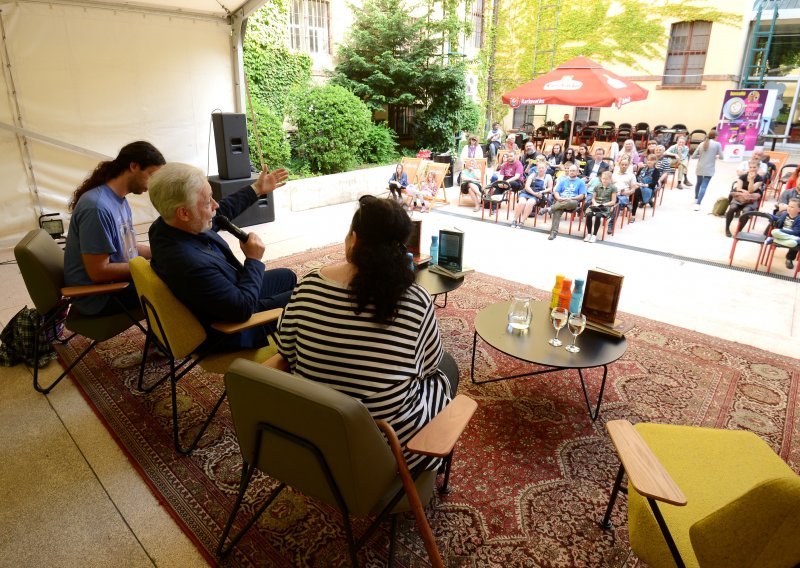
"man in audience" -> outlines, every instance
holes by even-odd
[[[493,122],[492,128],[489,132],[487,137],[489,153],[490,163],[489,165],[494,165],[498,151],[502,145],[503,136],[503,132],[498,122]]]
[[[569,114],[563,114],[563,120],[556,125],[556,133],[559,138],[564,140],[567,147],[570,145],[569,137],[572,130],[572,122]]]
[[[683,136],[679,136],[676,143],[666,150],[664,155],[673,160],[671,167],[672,170],[677,170],[677,189],[683,189],[684,182],[687,187],[694,185],[688,179],[687,173],[688,173],[689,148],[686,144],[686,138]]]
[[[64,259],[65,284],[69,287],[115,281],[129,281],[131,277],[128,261],[139,255],[150,258],[150,246],[137,243],[131,210],[126,198],[128,194],[139,195],[147,191],[150,176],[165,163],[164,157],[151,143],[140,141],[125,145],[114,160],[101,162],[74,193],[68,208],[73,211],[66,241]],[[139,299],[132,283],[126,290],[113,295],[100,295],[74,299],[73,304],[85,315],[113,314],[139,307]]]
[[[161,216],[152,225],[149,232],[152,251],[152,267],[177,297],[201,322],[209,335],[208,344],[219,350],[230,350],[262,347],[268,343],[268,329],[260,327],[232,335],[223,335],[210,328],[213,322],[244,322],[256,312],[286,306],[296,283],[296,274],[285,268],[266,270],[262,258],[266,247],[256,233],[250,233],[246,241],[239,244],[246,260],[242,264],[217,232],[219,228],[214,218],[217,211],[231,220],[264,196],[285,183],[289,173],[282,169],[269,173],[264,169],[256,182],[246,186],[217,203],[213,198],[211,188],[202,171],[187,164],[171,163],[164,166],[152,179],[150,185],[150,199]]]
[[[605,151],[603,148],[598,147],[595,151],[594,159],[589,159],[584,170],[583,175],[587,182],[596,178],[610,167],[608,163],[604,161]]]
[[[512,191],[517,192],[522,188],[523,178],[523,167],[521,162],[517,159],[514,153],[509,152],[504,155],[504,162],[499,168],[495,174],[493,174],[489,188],[491,188],[491,193],[495,193],[499,189],[505,192],[504,183],[499,188],[497,182],[504,181]]]
[[[763,148],[757,148],[753,150],[750,160],[757,159],[759,162],[758,174],[765,178],[768,172],[768,165],[763,160],[764,156],[764,152]],[[748,166],[749,160],[742,160],[737,167],[736,172],[738,176],[745,175],[748,171]]]
[[[789,249],[786,256],[786,268],[792,269],[800,247],[800,199],[796,198],[791,198],[787,205],[787,210],[775,216],[775,229],[772,230],[771,237],[766,244],[770,244],[773,239],[775,243]]]
[[[523,167],[523,176],[526,180],[531,174],[536,172],[536,164],[538,156],[544,156],[536,151],[534,143],[530,140],[525,143],[523,153],[521,160]]]
[[[550,233],[548,240],[552,240],[556,238],[560,222],[561,216],[564,211],[573,211],[583,204],[586,197],[587,191],[585,181],[578,176],[578,167],[572,163],[567,171],[567,176],[561,176],[553,193],[554,202],[551,208],[553,218]]]

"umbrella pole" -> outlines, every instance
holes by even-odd
[[[573,135],[575,124],[577,107],[573,107],[572,121],[571,122],[569,134],[569,138],[565,147],[569,148],[573,143]]]

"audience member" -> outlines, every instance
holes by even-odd
[[[296,283],[296,274],[285,268],[266,270],[262,258],[266,247],[256,233],[250,233],[246,242],[239,242],[245,257],[244,264],[238,260],[225,240],[217,234],[216,211],[232,220],[258,200],[286,182],[288,173],[281,168],[270,173],[264,168],[257,181],[216,202],[213,198],[211,188],[203,172],[194,166],[170,162],[153,175],[150,184],[150,199],[160,216],[151,226],[149,234],[152,251],[152,268],[176,296],[199,320],[208,334],[207,346],[216,350],[228,350],[258,348],[267,344],[269,327],[259,327],[231,335],[220,334],[210,326],[215,322],[244,322],[256,312],[286,306]],[[392,200],[379,200],[394,205]]]
[[[522,188],[522,181],[523,167],[521,162],[517,160],[515,154],[510,152],[505,154],[504,159],[504,163],[500,165],[496,173],[492,175],[490,187],[496,187],[496,182],[503,181],[507,183],[511,190],[517,192]]]
[[[316,269],[301,279],[280,321],[278,352],[267,364],[306,379],[318,382],[358,399],[376,420],[383,419],[392,425],[403,446],[420,429],[445,407],[456,394],[459,373],[456,363],[443,349],[433,303],[429,294],[415,282],[413,272],[409,267],[404,244],[411,233],[411,223],[407,214],[394,202],[365,196],[360,199],[344,244],[345,262]],[[409,467],[413,468],[427,458],[407,455]]]
[[[631,218],[634,219],[638,208],[641,204],[654,205],[657,188],[662,184],[666,177],[666,173],[662,174],[656,166],[657,162],[655,154],[650,154],[646,158],[642,168],[639,172],[637,178],[637,186],[633,195],[631,214]]]
[[[433,170],[428,170],[424,180],[416,186],[410,184],[406,189],[406,205],[413,211],[418,209],[423,213],[428,212],[430,206],[429,202],[432,201],[438,190],[438,184],[436,172]]]
[[[775,228],[771,231],[771,237],[777,245],[785,247],[789,249],[786,256],[786,268],[792,269],[800,247],[800,199],[796,198],[792,198],[788,202],[786,210],[774,217],[774,224]]]
[[[489,154],[491,165],[495,163],[498,151],[502,145],[503,135],[503,131],[497,121],[492,124],[492,129],[488,132],[487,140],[489,144]]]
[[[715,172],[716,159],[723,159],[723,154],[721,144],[716,141],[717,132],[713,129],[707,136],[705,141],[698,145],[692,156],[698,159],[696,170],[697,183],[695,189],[695,203],[694,210],[699,210],[708,185]]]
[[[623,157],[616,165],[612,177],[612,179],[617,192],[617,200],[620,210],[626,208],[630,209],[630,202],[638,185],[633,167],[629,162],[627,157]],[[614,225],[614,218],[612,218],[609,224],[609,233],[613,235]],[[631,224],[635,221],[635,217],[631,217]]]
[[[758,168],[758,173],[766,179],[767,171],[767,164],[763,162],[764,152],[763,148],[755,148],[750,156],[750,160],[758,160],[759,167]],[[748,173],[749,167],[749,160],[745,161],[743,161],[738,164],[736,174],[740,176]]]
[[[623,144],[622,148],[615,158],[615,162],[619,162],[623,157],[627,157],[630,163],[636,171],[639,163],[639,155],[635,148],[634,140],[628,138]]]
[[[474,135],[470,135],[468,139],[468,144],[462,148],[460,155],[461,160],[472,159],[479,159],[483,158],[483,151],[478,142],[478,138]]]
[[[524,225],[525,220],[529,217],[534,207],[538,205],[540,207],[546,206],[548,197],[552,193],[553,185],[553,179],[547,172],[547,164],[543,161],[539,161],[536,168],[536,173],[531,174],[526,180],[524,189],[519,194],[517,204],[514,211],[514,220],[511,227],[517,228]]]
[[[594,159],[589,159],[583,172],[583,177],[589,181],[597,177],[604,171],[610,169],[609,164],[604,160],[605,154],[605,150],[599,147],[595,149]]]
[[[660,172],[668,177],[670,175],[674,175],[674,169],[672,166],[672,160],[665,155],[666,150],[664,146],[659,144],[657,145],[655,150],[656,162],[656,166]]]
[[[773,214],[786,211],[788,207],[788,203],[790,199],[800,197],[800,192],[798,192],[797,181],[800,174],[800,167],[797,167],[788,179],[784,186],[784,190],[781,193],[774,209]]]
[[[124,146],[114,160],[101,162],[74,193],[68,207],[72,212],[64,253],[64,277],[66,286],[79,286],[114,281],[130,281],[129,260],[139,255],[149,259],[152,254],[148,245],[137,243],[131,210],[126,198],[128,194],[139,195],[147,191],[150,176],[165,163],[162,154],[149,142],[137,141]],[[139,299],[132,283],[123,291],[113,295],[100,295],[73,299],[73,304],[82,314],[95,315],[119,313],[139,307]]]
[[[612,175],[610,171],[606,170],[600,175],[600,183],[596,186],[591,198],[591,203],[586,212],[586,235],[583,241],[592,243],[596,242],[596,236],[604,218],[609,219],[613,214],[616,203],[616,199],[617,191],[615,186],[612,182]]]
[[[589,160],[589,156],[588,149],[585,143],[579,146],[577,152],[574,162],[579,168],[579,172],[583,173]]]
[[[527,179],[531,174],[535,173],[537,160],[540,156],[544,156],[537,151],[533,142],[529,140],[525,143],[524,150],[521,160],[523,165],[523,177]]]
[[[758,172],[759,162],[757,159],[750,159],[748,166],[748,173],[740,176],[733,191],[729,194],[730,204],[725,215],[725,233],[727,237],[731,237],[730,225],[735,214],[743,215],[748,212],[757,210],[763,189],[764,179]],[[740,220],[738,226],[737,232],[742,229],[742,221]]]
[[[585,200],[587,191],[585,181],[578,177],[578,170],[577,166],[573,164],[569,168],[566,176],[562,176],[557,185],[553,193],[554,202],[551,208],[552,215],[553,215],[550,233],[548,240],[552,240],[556,238],[560,222],[561,216],[564,211],[575,211]]]
[[[663,154],[673,160],[671,168],[677,171],[677,185],[678,189],[683,189],[683,184],[690,188],[693,184],[687,178],[688,169],[689,149],[686,143],[686,138],[683,136],[679,136],[676,143]]]
[[[403,198],[403,193],[408,185],[407,175],[404,170],[404,165],[401,163],[396,166],[395,172],[392,175],[388,183],[388,188],[391,196],[397,200],[402,202]]]
[[[548,166],[548,172],[551,176],[555,176],[557,171],[561,170],[563,168],[561,166],[564,160],[563,159],[562,148],[560,144],[554,144],[549,154],[546,155]]]
[[[460,189],[463,194],[468,194],[473,199],[474,205],[473,212],[479,211],[482,200],[483,191],[482,190],[481,168],[476,163],[474,159],[467,159],[461,173],[461,182]]]
[[[560,139],[564,140],[566,145],[569,146],[570,142],[569,138],[572,131],[572,122],[569,114],[563,114],[563,120],[556,125],[555,133]]]

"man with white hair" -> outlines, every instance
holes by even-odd
[[[741,161],[737,167],[737,175],[740,176],[748,173],[748,161],[754,159],[758,159],[759,163],[758,174],[762,176],[766,176],[768,168],[768,164],[763,160],[764,156],[764,152],[763,148],[755,148],[749,160],[744,160]]]
[[[230,336],[224,336],[210,327],[213,322],[244,322],[256,312],[286,306],[296,283],[296,274],[284,268],[266,270],[262,258],[266,247],[257,234],[251,232],[240,246],[245,258],[244,264],[238,260],[226,242],[217,234],[216,213],[233,219],[253,204],[285,183],[289,173],[282,169],[269,173],[264,169],[255,183],[246,186],[217,203],[213,198],[210,185],[201,170],[188,164],[168,163],[150,178],[149,195],[152,203],[161,216],[152,225],[149,232],[153,269],[180,301],[187,306],[204,326],[215,349],[228,350],[263,347],[268,341],[268,329],[261,327]]]

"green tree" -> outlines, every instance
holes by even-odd
[[[295,151],[298,159],[308,164],[311,172],[326,174],[335,173],[348,170],[357,165],[359,149],[365,141],[368,131],[372,125],[369,110],[365,104],[348,90],[338,85],[327,85],[310,89],[297,98],[291,110],[291,119],[297,128]]]
[[[443,6],[444,18],[432,17],[430,5],[426,8],[408,3],[404,0],[366,0],[361,7],[353,7],[354,21],[348,37],[338,51],[338,61],[332,82],[347,88],[367,104],[374,111],[386,108],[392,125],[399,107],[418,107],[417,124],[418,132],[425,145],[434,150],[444,150],[449,146],[453,133],[458,129],[455,117],[464,100],[464,69],[462,64],[449,65],[443,47],[448,39],[456,36],[462,27],[454,8],[457,3],[451,0]]]
[[[694,21],[703,20],[737,27],[741,25],[741,15],[725,11],[720,1],[721,9],[708,7],[708,3],[697,0],[665,0],[655,3],[648,0],[598,0],[580,3],[562,3],[559,10],[540,10],[526,2],[500,0],[498,10],[497,27],[489,30],[488,35],[497,37],[493,73],[486,79],[492,81],[492,96],[487,105],[493,118],[504,116],[508,108],[501,101],[502,94],[532,78],[548,71],[573,57],[584,55],[603,64],[617,63],[644,70],[639,61],[662,57],[669,38],[669,32],[663,22]],[[537,15],[540,16],[539,27],[541,37],[534,37],[537,26]],[[491,53],[484,53],[482,58],[485,62],[491,59]],[[534,64],[534,53],[537,46],[539,50]],[[547,51],[555,47],[554,57]]]

